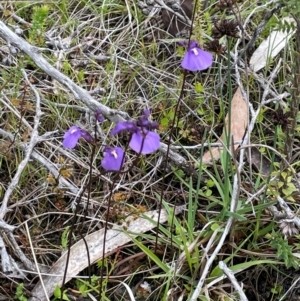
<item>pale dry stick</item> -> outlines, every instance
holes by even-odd
[[[255,11],[261,10],[265,8],[267,9],[271,4],[278,4],[275,2],[277,2],[276,0],[272,0],[262,5],[255,6],[255,7],[248,15],[247,13],[247,17],[243,23],[243,28],[245,31],[248,24],[250,21],[251,19],[252,21],[253,15],[257,12]],[[238,39],[238,42],[241,42],[242,40],[243,39]]]
[[[282,61],[282,60],[280,57],[276,66],[271,73],[267,82],[266,87],[267,89],[264,90],[261,100],[261,104],[264,105],[266,101],[266,98],[269,94],[270,87],[271,85],[274,81],[276,76],[278,76],[278,71],[280,68]]]
[[[41,270],[40,272],[38,261],[37,263],[36,255],[34,251],[34,247],[33,246],[30,232],[27,221],[25,223],[26,233],[27,231],[27,236],[29,240],[30,247],[33,258],[38,276],[40,280],[41,285],[45,294],[47,301],[50,301],[49,296],[47,294],[46,288],[45,288],[42,275],[41,274]]]
[[[92,301],[98,301],[91,293],[87,293],[87,294]]]
[[[284,222],[293,223],[300,229],[300,218],[297,217],[295,213],[291,210],[285,201],[279,196],[278,195],[277,199],[281,208],[285,211],[287,219],[283,219],[282,221]],[[281,213],[280,211],[279,213]]]
[[[125,282],[121,281],[120,280],[120,284],[121,284],[125,287],[127,291],[131,301],[136,301],[136,300],[135,298],[132,290]]]
[[[120,121],[129,120],[130,118],[128,114],[124,112],[119,110],[115,110],[108,107],[95,100],[86,90],[80,87],[76,84],[68,77],[63,74],[56,69],[39,53],[39,49],[31,45],[23,39],[18,36],[14,33],[0,20],[0,36],[8,43],[15,46],[25,53],[34,61],[36,65],[49,75],[68,88],[74,95],[75,99],[80,100],[86,104],[92,111],[96,112],[97,110],[101,110],[102,114],[111,121],[116,123]],[[175,164],[182,164],[187,162],[183,157],[178,154],[174,152],[170,151],[169,156],[170,160]],[[168,146],[161,142],[160,152],[161,151],[166,154]]]
[[[279,102],[281,106],[285,107],[286,109],[287,105],[287,104],[282,101],[285,98],[289,97],[291,94],[287,92],[283,92],[285,93],[280,94],[273,98],[266,100],[265,100],[263,104],[266,105],[272,102],[275,103],[275,102]]]
[[[278,93],[274,92],[273,90],[269,90],[270,95],[271,95],[275,100],[278,99],[279,103],[285,107],[286,107],[286,105],[282,103],[282,99],[283,98],[286,97],[290,96],[290,93],[286,92],[282,93],[281,95],[282,98],[279,98],[277,97],[279,97]],[[266,83],[264,78],[263,78],[258,74],[251,71],[253,76],[254,76],[255,80],[259,83],[263,90],[267,89],[266,88]],[[267,101],[266,102],[267,104]]]
[[[3,240],[1,236],[0,237],[0,253],[2,269],[2,272],[6,274],[10,274],[12,272],[12,268],[10,262],[9,256],[6,250],[6,248]]]
[[[15,12],[9,11],[9,16],[16,21],[16,23],[22,24],[26,27],[29,28],[32,24],[26,21],[14,13]],[[1,3],[0,5],[0,9],[3,13],[7,14],[7,9],[4,9],[4,8]]]
[[[243,39],[238,39],[235,45],[235,52],[233,56],[234,60],[235,72],[236,79],[235,79],[241,91],[241,93],[245,101],[247,101],[248,109],[248,121],[250,116],[249,112],[251,112],[252,118],[254,114],[254,109],[252,105],[249,101],[249,93],[246,93],[243,85],[241,81],[241,76],[239,70],[238,63],[241,62],[238,55],[238,48],[239,44],[242,40]],[[250,145],[250,133],[247,138],[249,140],[248,142]],[[249,134],[249,124],[248,127],[247,131]],[[248,70],[245,70],[246,74],[248,74]]]
[[[300,280],[300,277],[298,277],[291,285],[289,288],[279,300],[280,301],[286,300],[286,297],[289,292],[294,289],[297,284]],[[298,288],[300,286],[297,286],[297,290]]]
[[[226,274],[228,278],[231,282],[238,294],[239,294],[240,298],[239,300],[242,301],[248,301],[248,299],[243,291],[241,287],[238,283],[234,275],[234,274],[227,266],[223,261],[220,261],[219,264],[220,269]]]
[[[201,292],[203,285],[210,268],[219,252],[222,247],[227,236],[230,233],[231,227],[234,221],[234,217],[229,217],[223,232],[217,245],[214,251],[208,260],[203,271],[200,279],[192,296],[190,301],[196,301]],[[240,180],[239,182],[240,177],[239,175],[244,165],[244,151],[243,148],[240,152],[239,160],[239,164],[235,175],[234,176],[233,189],[231,201],[230,206],[230,212],[234,213],[237,207],[238,197],[239,199],[240,185]],[[245,139],[242,143],[242,145],[245,141]]]
[[[211,255],[206,264],[199,281],[194,292],[193,293],[190,301],[196,301],[200,295],[203,285],[208,273],[210,268],[222,247],[227,236],[230,233],[231,227],[234,221],[234,217],[229,217],[223,232],[217,245],[214,251]],[[244,165],[244,149],[240,150],[239,163],[235,176],[234,174],[233,191],[230,206],[230,212],[234,213],[237,207],[238,197],[239,199],[240,186],[239,188],[240,183],[239,179],[240,177],[239,175]],[[246,139],[241,143],[245,143]]]
[[[233,224],[234,219],[231,215],[228,220],[218,243],[214,251],[209,258],[203,270],[202,274],[194,292],[193,293],[191,298],[190,301],[197,301],[202,289],[204,283],[211,266],[215,260],[221,248],[222,248],[227,236],[230,232],[232,224]],[[239,196],[239,192],[240,190],[239,186],[239,182],[237,173],[240,173],[244,164],[243,159],[242,150],[240,153],[240,159],[238,168],[237,172],[234,176],[233,190],[232,195],[230,207],[230,212],[234,213],[234,209],[236,208]]]
[[[0,221],[0,229],[2,230],[11,232],[15,230],[17,228],[14,226],[12,226],[3,221]]]
[[[279,227],[283,236],[286,238],[289,237],[293,237],[299,234],[300,226],[300,218],[296,216],[297,215],[293,212],[282,198],[278,196],[277,199],[282,211],[278,211],[278,209],[274,206],[269,206],[269,211],[271,211],[275,219],[279,220]]]
[[[263,185],[257,192],[251,195],[251,197],[248,197],[246,202],[245,203],[246,205],[250,203],[252,203],[253,200],[257,198],[258,198],[258,196],[265,192],[267,185]]]
[[[211,247],[213,246],[215,237],[216,237],[219,232],[218,230],[221,228],[219,228],[215,230],[211,236],[205,248],[201,247],[203,248],[203,253],[200,263],[202,264],[204,260],[206,260],[208,257],[209,252]]]
[[[185,22],[190,26],[192,22],[191,21],[187,16],[183,16],[183,15],[174,10],[170,7],[165,4],[163,0],[155,0],[156,3],[160,5],[160,7],[170,12],[176,16],[181,20]]]
[[[0,36],[8,43],[16,47],[25,53],[33,60],[35,64],[49,75],[65,86],[67,86],[74,95],[75,99],[80,100],[86,104],[91,110],[96,111],[100,109],[104,116],[113,122],[124,121],[124,119],[130,119],[127,113],[117,110],[110,109],[109,107],[103,105],[97,101],[84,89],[75,84],[71,79],[60,72],[50,64],[48,62],[39,52],[38,48],[31,45],[23,39],[18,36],[14,33],[0,20]]]
[[[35,271],[35,266],[25,255],[18,244],[15,239],[15,237],[12,232],[6,232],[5,234],[11,245],[11,247],[13,250],[15,254],[21,261],[28,270]]]
[[[147,182],[144,184],[144,188],[140,191],[146,193],[151,186],[155,186],[157,183],[159,181],[152,178],[157,174],[158,170],[162,163],[164,159],[163,156],[159,156],[156,161],[156,163],[148,173],[139,180],[141,181],[136,181],[136,184],[144,182],[144,178],[146,181],[146,177],[148,178]],[[132,190],[135,186],[135,183],[134,182],[132,186]]]
[[[10,256],[9,256],[11,263],[15,270],[14,272],[13,270],[13,274],[10,274],[10,277],[16,278],[20,278],[25,279],[29,281],[29,280],[17,264],[14,259]]]
[[[286,212],[287,216],[287,217],[291,217],[291,218],[295,216],[294,212],[290,209],[286,202],[279,196],[278,195],[277,199],[281,208]]]
[[[46,158],[38,153],[37,151],[33,150],[31,154],[31,157],[36,160],[48,169],[51,174],[56,178],[59,178],[59,184],[68,188],[69,191],[76,195],[77,194],[79,189],[73,185],[63,177],[59,177],[59,172],[53,163],[51,162]],[[14,137],[13,134],[10,133],[0,128],[0,135],[13,141]],[[18,145],[22,148],[20,149],[26,150],[28,144],[24,143],[18,143]],[[38,143],[44,140],[48,135],[45,136],[45,134],[41,136],[40,135]],[[0,229],[2,224],[0,220]],[[11,226],[10,227],[13,227],[12,229],[11,232],[14,228],[15,227]]]
[[[87,174],[86,175],[82,177],[81,182],[81,187],[80,187],[78,192],[74,198],[69,206],[74,212],[79,204],[81,205],[85,203],[81,202],[81,200],[83,199],[82,196],[83,196],[87,186],[86,186],[89,181],[91,175]],[[90,202],[89,200],[88,202]]]
[[[35,95],[36,101],[36,111],[34,119],[34,125],[31,134],[30,140],[26,147],[24,159],[19,163],[17,170],[8,187],[4,195],[0,209],[0,220],[2,220],[7,212],[7,205],[10,198],[13,192],[17,186],[19,182],[21,176],[30,159],[33,150],[35,146],[39,141],[38,126],[39,128],[40,117],[42,116],[42,112],[40,106],[40,97],[38,93],[31,83],[30,83],[24,70],[21,71],[27,83],[30,87]]]
[[[221,248],[222,248],[226,238],[230,231],[232,223],[233,223],[233,217],[230,217],[227,222],[222,235],[220,238],[219,242],[214,251],[209,258],[203,270],[200,280],[199,280],[195,290],[194,291],[190,300],[191,301],[197,301],[202,289],[205,280],[207,275],[209,272],[210,268],[219,252]]]
[[[3,220],[7,212],[7,208],[8,202],[13,192],[17,186],[19,182],[21,176],[23,172],[29,161],[35,146],[39,141],[38,129],[40,120],[42,113],[40,106],[40,97],[38,93],[31,83],[30,83],[24,70],[21,70],[24,77],[27,83],[30,87],[35,95],[36,101],[36,111],[34,119],[34,125],[31,134],[30,140],[25,149],[25,155],[23,160],[19,164],[17,170],[8,187],[4,195],[0,209],[0,220]],[[17,254],[20,255],[20,258],[25,265],[30,268],[33,268],[33,264],[30,261],[24,254],[19,247],[15,247],[14,249]],[[16,246],[17,244],[14,237],[11,232],[6,232],[7,236],[11,243]],[[5,260],[2,256],[2,262]]]
[[[223,147],[224,145],[223,143],[219,143],[215,142],[217,143],[207,143],[199,144],[191,146],[187,146],[181,145],[178,146],[174,145],[170,146],[171,149],[201,149],[203,147],[210,147],[208,146],[215,147]],[[234,145],[240,145],[242,141],[236,141],[235,140]]]
[[[272,8],[272,9],[267,11],[262,21],[257,25],[256,29],[255,29],[251,39],[244,48],[240,54],[240,56],[243,56],[244,53],[250,51],[248,50],[252,51],[254,47],[254,44],[257,40],[261,33],[262,33],[271,17],[281,9],[282,5],[279,5]],[[248,19],[247,22],[248,24]]]

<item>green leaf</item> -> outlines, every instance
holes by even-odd
[[[164,127],[168,126],[169,122],[169,119],[165,117],[166,118],[162,118],[160,123],[162,123],[160,124]]]
[[[66,249],[67,248],[68,240],[68,235],[70,226],[67,226],[65,230],[63,231],[61,239],[61,244],[63,249]]]
[[[85,296],[86,298],[87,294],[86,292],[88,288],[86,284],[84,283],[79,286],[79,290],[84,298]]]
[[[256,265],[259,266],[265,264],[282,264],[282,263],[277,261],[271,260],[265,259],[267,260],[259,260],[251,261],[235,265],[231,267],[229,267],[232,272],[240,272],[245,270],[249,268],[249,267],[256,266]],[[223,271],[218,267],[220,266],[216,266],[213,270],[210,275],[212,277],[219,277],[223,275]]]
[[[196,82],[195,85],[195,90],[198,94],[199,93],[203,92],[203,87],[201,83],[200,82]]]
[[[137,239],[133,238],[132,239],[135,243],[148,257],[150,259],[154,262],[166,273],[170,272],[169,271],[169,267],[158,258],[153,252],[140,242]]]
[[[220,227],[217,223],[213,223],[211,226],[211,230],[214,231],[216,231],[220,229]]]
[[[209,301],[211,300],[207,299],[208,298],[202,295],[198,297],[201,301]]]
[[[278,258],[283,260],[287,268],[294,267],[294,268],[298,268],[299,266],[299,260],[293,255],[291,246],[288,243],[288,241],[281,237],[275,237],[270,243],[271,247],[278,249],[276,254]]]
[[[209,187],[210,188],[215,186],[215,184],[213,180],[212,179],[208,179],[206,182],[207,187]]]
[[[70,301],[70,300],[67,296],[65,292],[62,293],[62,297],[61,294],[61,289],[57,284],[54,291],[54,294],[55,298],[59,299],[59,300],[61,299],[66,301]]]
[[[228,211],[225,213],[225,216],[229,217],[233,217],[239,221],[245,221],[249,220],[245,217],[237,213]]]
[[[212,195],[212,190],[208,189],[205,191],[205,195],[208,197]]]

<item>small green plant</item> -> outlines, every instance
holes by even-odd
[[[67,226],[65,230],[63,232],[61,238],[61,243],[62,247],[64,250],[67,249],[68,239],[69,230],[70,226]]]
[[[44,39],[43,37],[45,29],[47,18],[49,14],[50,7],[47,5],[42,5],[40,6],[36,6],[33,8],[33,12],[31,17],[32,19],[32,24],[29,31],[29,42],[34,44],[43,45],[44,43]]]
[[[90,280],[91,280],[90,282],[82,279],[76,279],[76,287],[80,292],[82,296],[83,297],[87,297],[89,292],[94,292],[99,293],[99,277],[94,275],[93,275]]]
[[[271,291],[274,295],[278,295],[281,294],[282,290],[283,290],[283,286],[282,285],[278,285],[277,283],[275,284],[274,285],[272,289],[271,287]]]
[[[57,301],[61,300],[70,301],[70,300],[66,294],[66,290],[62,292],[60,287],[57,284],[54,291],[54,295],[55,299],[52,301]]]
[[[294,201],[293,194],[298,191],[293,182],[293,175],[290,170],[286,170],[279,173],[279,171],[275,171],[272,173],[272,177],[276,179],[274,180],[269,183],[269,187],[267,191],[267,195],[276,197],[279,196],[284,196],[285,199],[289,201]]]
[[[277,250],[276,254],[278,258],[283,260],[287,268],[289,268],[293,267],[294,269],[298,269],[299,267],[299,260],[294,256],[292,251],[292,247],[289,245],[287,240],[283,238],[281,234],[273,233],[271,239],[270,246],[276,249]]]
[[[26,296],[24,296],[24,285],[23,283],[19,283],[16,290],[15,297],[20,301],[26,301],[28,300]]]

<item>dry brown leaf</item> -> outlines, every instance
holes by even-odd
[[[81,240],[74,244],[71,248],[66,282],[72,279],[72,276],[76,276],[81,271],[88,266],[88,260],[85,243],[87,244],[89,251],[90,263],[92,264],[102,259],[103,249],[104,228],[85,237],[85,242]],[[121,226],[115,226],[114,228],[107,231],[105,253],[112,252],[116,250],[119,247],[131,241],[133,237],[137,237],[139,234],[144,233],[156,227],[156,224],[158,220],[158,210],[146,212],[141,218],[131,221],[127,229],[127,233]],[[46,292],[44,292],[42,282],[37,283],[32,292],[32,296],[28,301],[47,301],[46,294],[50,297],[52,296],[56,285],[62,286],[63,276],[66,264],[67,252],[65,252],[55,263],[48,272],[49,276],[43,276],[43,282]],[[159,223],[165,223],[168,219],[168,215],[167,211],[163,209],[160,215]],[[184,210],[185,206],[178,206],[175,210],[176,215],[180,213]]]
[[[231,127],[230,132],[233,137],[234,143],[242,140],[244,136],[248,123],[248,107],[246,102],[243,98],[240,88],[238,88],[234,95],[232,99],[231,106]],[[212,159],[217,160],[219,159],[222,151],[224,147],[213,147],[209,150],[203,155],[202,160],[203,163],[208,163],[212,161]],[[228,113],[225,120],[226,127],[226,131],[228,134],[228,124],[229,118]],[[217,142],[225,143],[224,134],[223,134]],[[235,144],[233,149],[237,149],[238,145],[239,144]]]

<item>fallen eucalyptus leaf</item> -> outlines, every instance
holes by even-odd
[[[250,59],[250,67],[256,72],[265,67],[270,59],[273,58],[285,47],[289,40],[294,34],[297,30],[285,31],[280,31],[276,30],[271,33],[268,38],[263,41],[255,51]],[[293,18],[286,17],[282,20],[290,24],[295,23]]]
[[[238,88],[233,97],[231,103],[231,114],[230,133],[233,137],[234,142],[242,141],[248,124],[248,108],[247,104],[242,95],[240,88]],[[208,163],[212,161],[212,159],[217,160],[219,159],[221,154],[223,150],[223,147],[213,147],[205,153],[202,158],[202,163]],[[229,127],[229,115],[228,113],[225,120],[226,128],[226,132],[229,133],[228,125]],[[223,134],[217,142],[225,143],[224,134]],[[233,149],[237,149],[239,145],[235,144]]]
[[[126,230],[117,225],[107,231],[105,249],[105,253],[110,253],[115,251],[119,247],[131,241],[133,237],[137,237],[139,234],[144,233],[156,227],[158,219],[158,210],[146,212],[143,216],[129,222],[130,222]],[[50,269],[48,273],[50,275],[43,276],[43,284],[39,281],[32,291],[32,296],[28,301],[46,301],[47,299],[46,295],[50,298],[53,294],[56,285],[61,286],[66,265],[67,253],[66,251]],[[84,241],[80,240],[71,247],[66,282],[67,282],[88,266],[88,258]],[[90,263],[92,264],[102,259],[103,247],[104,229],[102,229],[84,237],[89,250]],[[165,223],[168,219],[168,212],[162,208],[159,223]],[[185,206],[177,206],[175,212],[176,215],[180,213],[184,210]],[[42,289],[44,284],[45,291]]]

